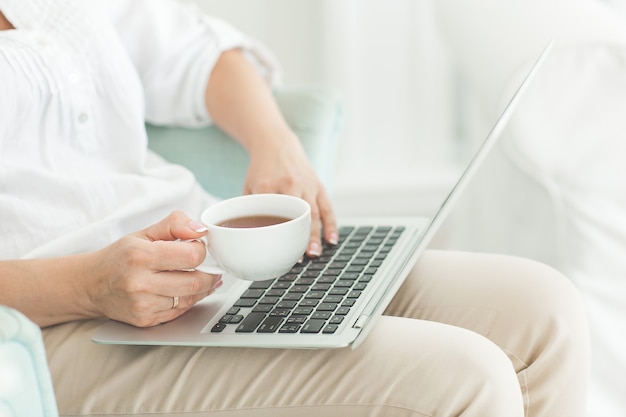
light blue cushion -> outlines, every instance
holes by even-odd
[[[18,312],[5,306],[0,306],[0,417],[57,417],[58,413],[50,374],[39,327]]]
[[[193,172],[206,190],[219,197],[226,198],[241,194],[249,159],[247,154],[241,145],[214,126],[198,129],[192,129],[147,125],[149,140],[149,147],[169,161],[186,166]],[[302,89],[282,90],[275,93],[276,100],[288,123],[298,136],[314,168],[328,189],[331,190],[335,164],[341,117],[341,106],[337,95],[327,89]]]

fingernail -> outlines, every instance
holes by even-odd
[[[208,229],[204,225],[200,223],[195,221],[192,221],[188,223],[188,227],[198,233],[202,233],[207,231]]]
[[[219,288],[223,285],[223,282],[221,276],[220,276],[218,280],[214,283],[213,290],[215,290]]]
[[[328,241],[331,245],[337,245],[338,243],[338,237],[337,233],[332,233],[329,238]]]
[[[317,257],[321,255],[321,248],[319,244],[315,242],[314,242],[309,245],[308,252],[307,252],[309,256]]]

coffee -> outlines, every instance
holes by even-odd
[[[292,219],[286,217],[270,215],[256,215],[252,216],[247,216],[239,217],[227,220],[217,224],[222,227],[235,228],[253,228],[269,226],[278,224],[286,222]]]

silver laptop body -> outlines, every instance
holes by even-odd
[[[351,218],[338,219],[343,234],[340,243],[336,248],[325,248],[322,260],[306,260],[283,277],[260,284],[223,276],[224,285],[215,293],[204,299],[182,316],[170,322],[149,328],[138,328],[116,321],[107,321],[91,338],[95,343],[145,345],[177,345],[237,347],[290,348],[337,348],[358,346],[395,295],[404,280],[441,225],[461,193],[496,142],[519,101],[550,50],[551,42],[543,51],[491,130],[432,219],[423,217]]]

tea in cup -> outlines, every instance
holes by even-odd
[[[300,198],[281,194],[253,194],[223,200],[205,209],[201,216],[201,223],[209,229],[204,239],[207,247],[207,258],[196,270],[214,274],[228,274],[241,279],[257,281],[275,278],[287,273],[304,254],[309,242],[311,227],[311,209],[307,202]]]

